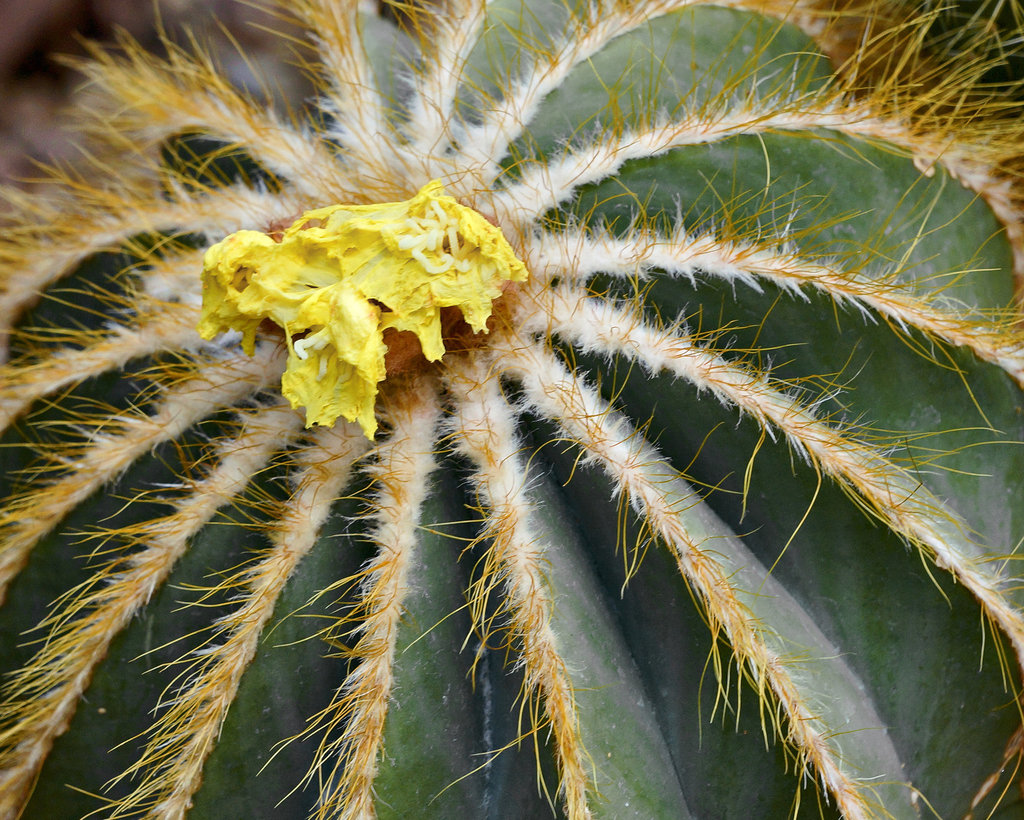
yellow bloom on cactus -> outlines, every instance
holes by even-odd
[[[243,333],[243,349],[252,356],[258,325],[267,318],[283,329],[290,351],[281,389],[294,407],[305,406],[307,426],[333,424],[339,416],[359,422],[368,438],[376,432],[374,406],[379,383],[385,379],[386,329],[415,333],[425,359],[436,362],[444,355],[441,308],[457,307],[472,330],[485,333],[493,304],[507,281],[524,281],[528,273],[499,229],[474,210],[443,194],[441,183],[433,180],[407,201],[370,205],[337,205],[308,211],[278,236],[245,229],[230,235],[205,253],[203,276],[203,308],[198,330],[205,340],[231,329]]]

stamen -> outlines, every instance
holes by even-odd
[[[295,340],[293,344],[293,348],[297,357],[302,360],[306,360],[309,355],[309,351],[317,351],[322,349],[331,341],[325,330],[321,329],[315,333],[309,335],[303,338]]]

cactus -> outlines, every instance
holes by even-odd
[[[581,817],[1014,817],[1023,739],[1018,677],[1024,653],[1024,600],[1015,560],[1024,531],[1024,342],[1013,284],[1024,276],[1020,159],[1024,135],[1013,93],[987,84],[1020,30],[971,27],[971,48],[934,36],[933,19],[877,0],[837,10],[807,3],[592,0],[448,0],[371,13],[352,0],[301,0],[285,5],[308,39],[295,41],[319,96],[284,113],[257,92],[234,88],[197,44],[154,58],[126,40],[81,65],[93,85],[79,166],[53,169],[45,197],[6,192],[17,213],[3,236],[2,318],[11,356],[0,377],[3,447],[0,817]]]

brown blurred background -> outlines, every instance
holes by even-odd
[[[61,110],[73,100],[82,79],[55,59],[54,55],[82,55],[82,38],[109,43],[120,29],[127,32],[146,47],[160,52],[158,29],[162,27],[172,39],[181,42],[186,29],[195,33],[202,42],[209,42],[217,58],[234,80],[243,86],[252,76],[230,40],[235,39],[249,57],[287,90],[293,85],[297,94],[303,94],[301,74],[289,65],[292,56],[284,44],[260,26],[281,25],[268,14],[236,0],[0,0],[0,183],[19,182],[36,174],[32,159],[61,159],[74,155],[74,134],[61,129]]]

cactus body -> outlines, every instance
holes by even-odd
[[[408,10],[394,24],[343,0],[302,0],[292,9],[314,44],[308,58],[322,94],[310,113],[289,118],[233,89],[199,53],[97,55],[84,68],[109,102],[91,124],[90,162],[61,174],[48,200],[13,199],[24,214],[4,239],[4,308],[12,357],[0,381],[5,492],[0,559],[5,683],[0,704],[0,815],[7,817],[489,817],[493,818],[950,817],[1019,810],[1008,787],[1022,747],[1018,692],[1024,621],[1016,554],[1024,534],[1024,349],[1013,285],[1024,264],[1019,223],[1021,126],[980,80],[991,66],[928,47],[923,26],[879,4],[842,13],[745,3],[461,1]],[[248,317],[244,337],[198,333],[204,251],[237,231],[269,253],[297,217],[314,209],[406,201],[432,180],[502,232],[525,269],[470,329],[436,331],[444,355],[391,354],[371,418],[314,425],[281,382],[288,351],[311,349],[324,318],[290,331]],[[819,51],[853,39],[858,44],[839,70]],[[312,387],[337,371],[332,361],[305,374]]]

